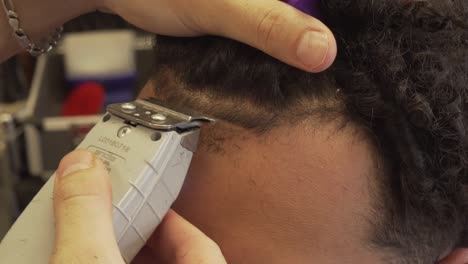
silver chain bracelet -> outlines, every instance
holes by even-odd
[[[21,47],[31,54],[33,56],[38,56],[42,54],[46,53],[50,51],[55,47],[56,47],[61,37],[63,31],[63,27],[56,29],[48,38],[43,40],[40,44],[34,44],[31,40],[21,27],[19,17],[15,10],[14,6],[11,0],[2,0],[3,6],[9,23],[13,30],[14,35]]]

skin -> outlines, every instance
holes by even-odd
[[[259,137],[246,130],[220,120],[217,124],[203,128],[198,151],[195,155],[185,185],[174,207],[179,214],[171,211],[133,263],[137,264],[164,263],[190,264],[195,263],[344,263],[383,263],[384,256],[366,246],[367,236],[370,230],[367,220],[374,216],[370,213],[375,187],[374,177],[379,163],[373,158],[375,151],[354,127],[337,130],[336,123],[322,123],[316,120],[307,120],[294,126],[280,125],[265,135]],[[99,160],[94,159],[91,153],[79,150],[67,155],[59,166],[54,199],[57,227],[57,239],[56,250],[51,263],[122,263],[111,229],[110,208],[110,188],[109,177]],[[467,251],[460,248],[439,263],[446,264],[466,264]],[[220,138],[220,134],[226,140],[213,142],[212,138]],[[214,152],[213,143],[217,144]]]
[[[333,36],[329,29],[319,21],[300,12],[283,3],[272,0],[249,1],[245,0],[202,1],[162,0],[157,1],[71,0],[14,0],[15,10],[19,15],[21,26],[31,39],[35,42],[64,23],[80,15],[97,10],[113,13],[121,16],[137,26],[156,33],[180,36],[191,36],[205,34],[215,34],[236,39],[258,48],[271,55],[290,64],[311,72],[319,72],[329,67],[336,56],[336,44]],[[79,150],[63,158],[58,170],[66,177],[58,177],[55,194],[56,240],[56,248],[50,263],[118,263],[122,261],[115,245],[115,239],[111,231],[110,206],[110,185],[108,175],[103,171],[99,160],[94,160],[91,154]],[[172,211],[161,225],[159,238],[166,246],[158,253],[166,263],[190,263],[197,262],[222,263],[223,257],[217,245],[192,225]],[[15,39],[4,12],[0,12],[0,63],[20,52],[21,49]],[[91,239],[84,234],[101,233],[99,240]]]
[[[75,0],[46,0],[42,1],[28,0],[14,0],[15,6],[21,20],[21,26],[33,40],[39,39],[54,29],[77,16],[96,10],[101,10],[117,14],[137,26],[155,33],[179,36],[191,36],[207,34],[219,35],[235,39],[262,50],[272,56],[292,65],[311,72],[321,72],[330,66],[336,56],[336,43],[332,33],[325,25],[318,20],[306,15],[284,3],[276,0],[222,0],[218,1],[202,0],[195,1],[175,0]],[[18,45],[13,37],[4,12],[0,12],[0,63],[20,51]]]
[[[214,125],[202,127],[199,148],[195,154],[183,189],[173,208],[217,242],[229,263],[344,263],[386,263],[392,256],[383,251],[378,251],[369,244],[369,236],[372,231],[369,221],[381,215],[372,204],[378,194],[375,178],[381,172],[377,152],[365,138],[365,134],[350,125],[344,129],[339,121],[328,123],[311,118],[295,125],[279,125],[270,132],[259,136],[245,129],[221,120]],[[468,264],[468,249],[461,248],[453,251],[449,249],[439,260],[438,264]],[[162,242],[157,231],[153,235],[137,264],[153,263],[152,259],[160,249]],[[149,81],[139,98],[156,97],[164,100],[168,94],[155,94],[155,87],[156,83]],[[203,104],[210,104],[209,98],[204,100]]]
[[[54,253],[51,257],[50,264],[75,263],[98,264],[123,264],[113,231],[111,212],[111,190],[110,179],[106,169],[100,160],[95,158],[93,154],[83,150],[77,150],[63,157],[58,168],[54,191],[54,208],[56,228],[56,241]],[[150,263],[171,263],[182,264],[203,263],[216,263],[223,264],[224,258],[218,246],[209,238],[191,224],[174,212],[170,211],[159,227],[159,234],[157,238],[163,246],[158,251],[158,258],[152,258]]]
[[[202,138],[200,147],[193,160],[186,183],[179,198],[173,208],[218,243],[229,263],[341,263],[344,258],[350,263],[381,263],[378,255],[371,252],[366,248],[364,242],[369,231],[365,218],[370,218],[372,175],[374,164],[370,145],[355,136],[351,128],[338,132],[335,124],[310,125],[317,122],[310,120],[293,127],[282,126],[260,137],[233,125],[224,123],[205,128],[202,132],[209,135]],[[212,150],[210,139],[213,135],[227,137],[226,141],[220,143],[221,152]],[[155,241],[150,241],[150,247]]]
[[[247,140],[240,142],[229,155],[217,156],[202,149],[196,157],[190,173],[188,183],[175,207],[219,243],[220,247],[194,226],[174,212],[170,212],[142,254],[153,257],[149,263],[214,263],[224,263],[223,252],[229,261],[236,263],[268,263],[282,262],[310,263],[311,259],[319,263],[341,263],[345,256],[351,263],[376,263],[378,257],[362,250],[361,244],[366,228],[356,215],[365,216],[369,208],[368,178],[369,166],[369,150],[365,144],[358,144],[346,134],[330,139],[327,128],[319,133],[305,134],[302,127],[280,129],[262,141],[247,134]],[[213,34],[232,38],[251,45],[287,63],[307,71],[318,72],[328,68],[336,56],[336,44],[332,34],[323,24],[278,1],[270,0],[172,1],[62,0],[15,0],[16,9],[21,18],[21,25],[33,40],[37,40],[70,19],[94,10],[103,10],[117,14],[138,26],[153,32],[181,36]],[[112,231],[109,177],[100,162],[87,152],[75,151],[64,158],[59,166],[54,199],[57,228],[57,245],[50,263],[122,263]],[[0,62],[20,52],[4,14],[0,11]],[[449,256],[444,264],[466,263],[466,251],[460,250]],[[297,160],[286,154],[292,149],[302,157],[311,156],[317,159]],[[282,145],[265,144],[271,142],[287,142]],[[101,234],[96,239],[85,234]],[[287,191],[289,185],[300,191]],[[296,165],[285,168],[285,162]],[[295,142],[291,138],[308,140]],[[189,205],[193,198],[197,205]],[[221,199],[222,205],[213,199]],[[253,150],[246,142],[252,143]],[[255,159],[261,162],[252,164]],[[277,149],[268,149],[272,145]],[[222,148],[230,149],[233,145]],[[218,161],[222,166],[215,165]]]
[[[219,120],[215,125],[203,127],[199,147],[194,157],[181,194],[173,207],[176,211],[218,243],[229,263],[338,263],[345,258],[350,263],[380,263],[378,255],[369,251],[364,243],[370,231],[366,219],[372,218],[370,213],[372,199],[370,191],[374,190],[373,174],[377,165],[373,157],[374,151],[355,128],[350,127],[338,131],[338,124],[326,123],[316,120],[305,120],[293,126],[280,125],[269,132],[260,136],[230,123]],[[155,96],[153,84],[149,82],[139,97]],[[151,239],[147,246],[156,253],[161,245],[157,239]],[[147,257],[136,264],[151,263],[151,257]]]

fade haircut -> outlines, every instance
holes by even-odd
[[[468,62],[468,0],[399,1],[395,0],[328,0],[322,2],[323,22],[333,30],[338,42],[339,54],[334,66],[322,74],[310,74],[289,66],[261,52],[238,42],[217,37],[177,38],[159,36],[156,45],[155,71],[153,79],[159,96],[197,109],[260,134],[271,130],[283,120],[301,120],[311,116],[339,118],[367,132],[367,137],[374,145],[386,169],[376,176],[381,184],[374,211],[376,216],[370,241],[374,247],[393,253],[388,263],[435,263],[444,253],[458,246],[467,246],[468,156],[467,152]]]

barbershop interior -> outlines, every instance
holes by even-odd
[[[117,16],[100,13],[93,13],[82,16],[64,25],[62,40],[51,52],[38,57],[34,57],[25,52],[11,58],[0,65],[0,185],[0,237],[4,236],[16,219],[55,171],[61,159],[68,153],[77,148],[92,127],[101,120],[107,105],[134,100],[149,76],[152,64],[154,35],[136,28]]]
[[[229,264],[468,264],[468,0],[375,1],[371,0],[226,0],[222,1],[76,0],[70,1],[0,0],[0,264],[65,264],[161,264]]]

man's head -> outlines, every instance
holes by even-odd
[[[331,27],[338,41],[339,53],[335,66],[321,74],[311,74],[295,69],[240,43],[216,37],[185,39],[159,37],[156,47],[156,68],[151,85],[157,97],[193,108],[221,120],[217,124],[203,129],[200,148],[193,161],[188,178],[175,209],[220,244],[230,263],[433,263],[458,246],[464,245],[468,211],[466,190],[468,163],[466,126],[468,87],[468,2],[460,0],[404,1],[332,0],[322,3],[323,22]]]

